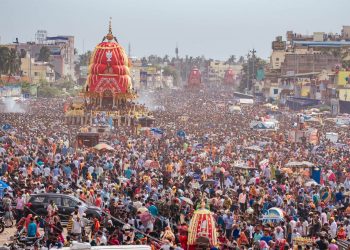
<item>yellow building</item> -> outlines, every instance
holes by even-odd
[[[22,58],[21,59],[21,67],[22,75],[28,77],[29,81],[36,84],[42,81],[47,81],[45,82],[51,83],[55,81],[55,72],[52,66],[48,65],[50,64],[46,62],[37,62],[32,58],[28,55],[26,57]]]
[[[242,68],[242,66],[240,65],[231,65],[226,63],[222,61],[211,61],[209,65],[208,72],[208,81],[211,82],[221,82],[223,79],[225,75],[225,72],[230,68],[234,71],[235,75],[239,74]]]
[[[270,62],[272,70],[273,69],[281,69],[281,63],[284,62],[285,57],[286,53],[285,51],[273,51],[270,57]]]
[[[343,89],[338,89],[339,96],[339,100],[344,101],[350,101],[350,88],[341,88]]]
[[[336,81],[338,86],[345,86],[345,85],[350,83],[350,71],[339,71],[337,76],[337,80]]]

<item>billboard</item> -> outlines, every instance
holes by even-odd
[[[286,42],[284,41],[273,41],[272,44],[272,49],[275,50],[285,50],[286,48]]]
[[[16,97],[21,96],[22,91],[21,86],[17,85],[5,85],[0,87],[0,97]]]
[[[350,71],[339,71],[338,74],[337,85],[341,86],[345,86],[345,85],[350,83]]]

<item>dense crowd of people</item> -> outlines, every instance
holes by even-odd
[[[200,90],[196,89],[164,90],[141,93],[148,107],[159,107],[153,111],[155,122],[153,126],[162,132],[155,134],[143,129],[136,135],[129,128],[117,127],[107,139],[114,150],[110,151],[75,147],[75,137],[80,128],[63,124],[63,99],[38,99],[26,101],[25,113],[0,113],[1,126],[10,125],[0,131],[0,179],[11,186],[3,191],[3,209],[15,213],[18,231],[28,236],[44,235],[47,246],[68,246],[73,241],[88,242],[92,245],[129,245],[146,244],[155,249],[187,249],[188,226],[195,210],[204,202],[215,217],[219,243],[209,249],[291,249],[299,239],[309,237],[312,248],[336,250],[338,240],[350,240],[350,176],[349,127],[337,127],[329,118],[328,112],[320,114],[320,121],[305,125],[318,129],[319,143],[291,142],[289,131],[298,129],[299,114],[281,106],[280,111],[273,111],[261,104],[242,105],[240,112],[233,112],[230,108],[234,103],[233,91],[227,88],[205,88]],[[32,193],[58,193],[74,195],[81,200],[68,220],[65,229],[57,210],[60,205],[50,200],[46,215],[36,214],[25,207]],[[273,117],[280,123],[277,131],[251,129],[249,123],[259,117]],[[279,221],[262,221],[263,216],[272,208],[279,208],[284,213]],[[101,218],[86,216],[84,203],[98,207],[103,211]],[[310,167],[285,167],[289,162],[310,162]],[[330,142],[326,137],[327,132],[339,133],[338,142]],[[316,171],[320,172],[319,180],[312,180]]]

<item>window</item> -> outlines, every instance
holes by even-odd
[[[274,96],[275,95],[277,95],[279,91],[277,90],[279,89],[273,89]]]
[[[41,196],[36,196],[35,198],[34,196],[31,202],[36,203],[43,203],[45,199],[45,197]]]
[[[75,200],[68,198],[62,198],[62,205],[65,207],[74,207],[78,205],[78,204]]]
[[[48,198],[48,203],[52,202],[50,201],[53,200],[56,205],[59,206],[61,205],[61,198],[59,197],[52,197]]]
[[[279,61],[279,59],[280,58],[276,57],[276,61]]]
[[[39,74],[39,72],[34,72],[34,76],[38,76]]]

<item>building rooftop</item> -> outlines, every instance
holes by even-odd
[[[350,41],[293,41],[293,44],[298,45],[306,46],[321,47],[337,47],[346,46],[350,46]]]

